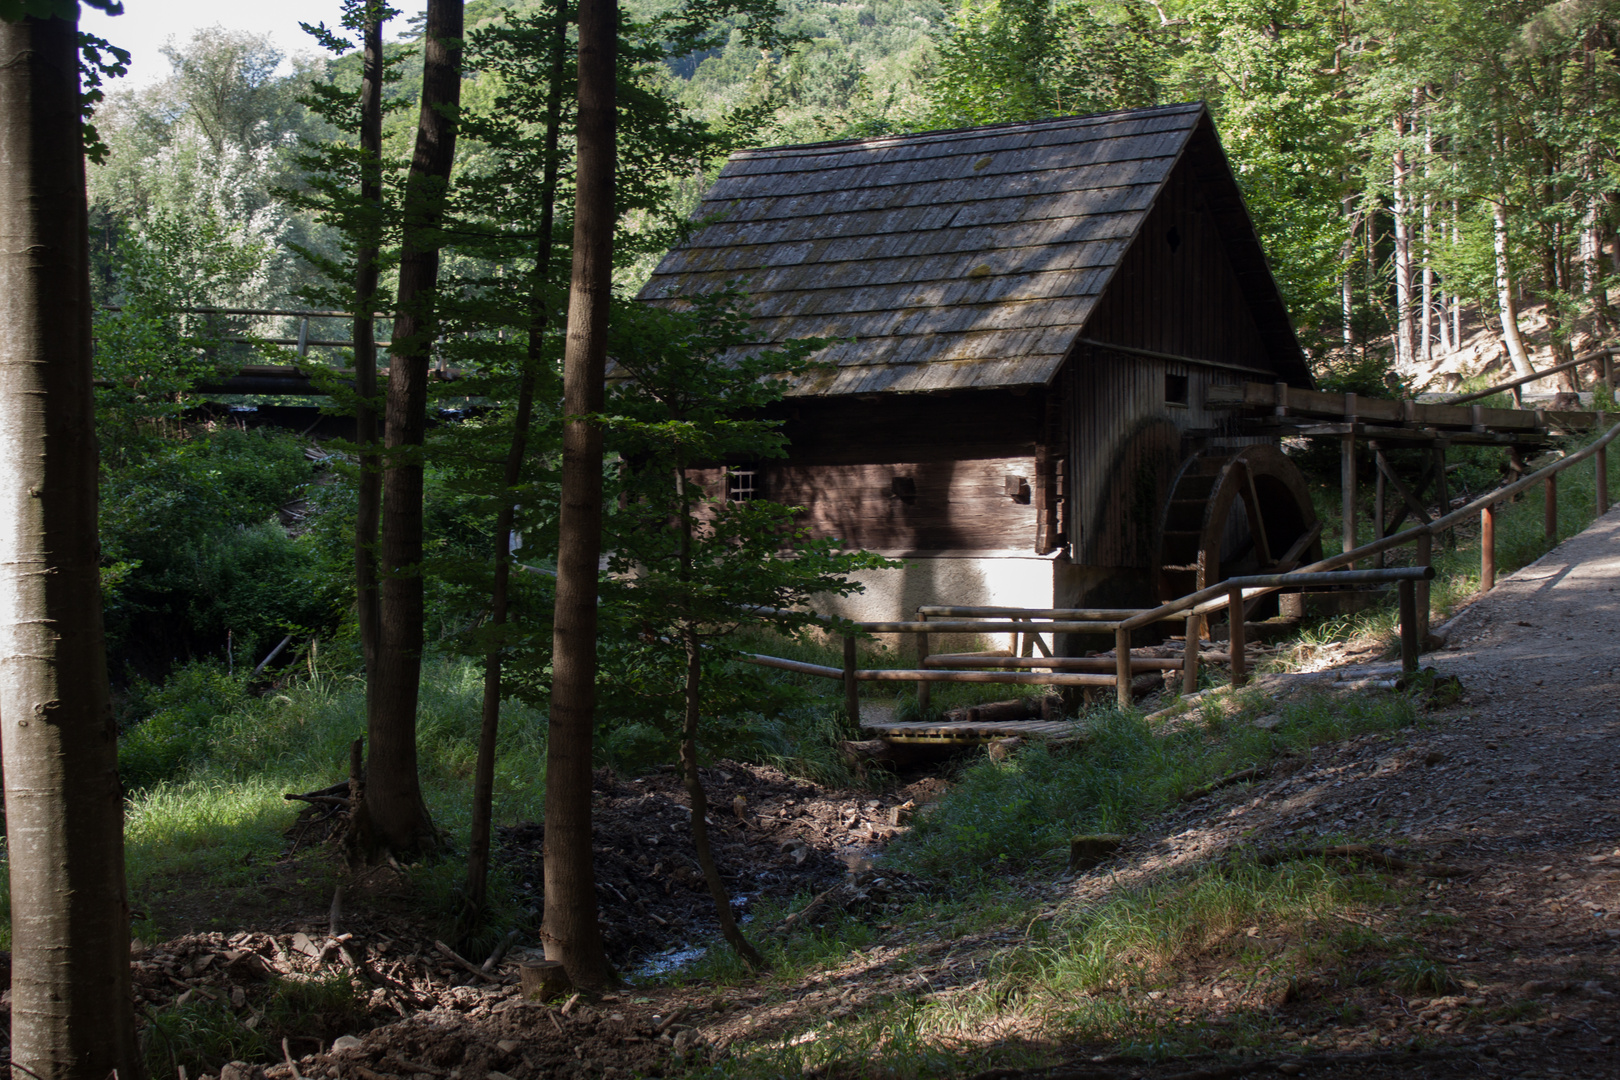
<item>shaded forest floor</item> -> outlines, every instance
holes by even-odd
[[[518,951],[482,980],[437,948],[433,928],[401,900],[409,877],[382,870],[349,889],[334,939],[327,878],[268,875],[261,924],[240,904],[228,912],[243,932],[185,935],[142,950],[136,973],[155,1051],[227,1012],[255,1021],[234,1044],[213,1046],[214,1063],[237,1058],[274,1077],[510,1077],[672,1075],[1211,1077],[1328,1068],[1354,1076],[1612,1076],[1620,1024],[1620,822],[1614,794],[1620,720],[1620,511],[1503,582],[1452,621],[1434,667],[1463,681],[1461,697],[1368,689],[1388,668],[1364,663],[1347,677],[1274,675],[1155,722],[1158,737],[1194,731],[1210,745],[1305,726],[1324,714],[1374,717],[1337,737],[1300,740],[1259,761],[1258,775],[1151,816],[1105,864],[1073,874],[1049,858],[957,876],[895,873],[879,853],[904,831],[972,826],[973,766],[905,787],[831,791],[762,767],[719,763],[709,774],[722,859],[774,971],[752,976],[718,947],[645,965],[654,946],[705,944],[707,899],[691,870],[682,791],[670,775],[599,779],[599,875],[605,931],[630,984],[600,998],[528,1003],[514,985]],[[503,835],[503,866],[517,896],[534,885],[536,836],[522,827]],[[784,930],[784,916],[831,889],[818,914]],[[200,901],[165,918],[198,917],[209,905]]]

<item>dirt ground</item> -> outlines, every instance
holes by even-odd
[[[1425,661],[1462,681],[1465,696],[1425,725],[1391,739],[1371,735],[1285,760],[1255,782],[1219,790],[1130,838],[1116,861],[1084,875],[1010,880],[1007,888],[1051,913],[1237,848],[1309,845],[1328,835],[1352,834],[1416,867],[1395,877],[1421,899],[1417,912],[1372,912],[1368,928],[1396,918],[1457,980],[1451,993],[1405,997],[1386,987],[1308,983],[1281,1000],[1263,1001],[1217,967],[1189,971],[1152,1005],[1193,1010],[1209,1023],[1211,1052],[1222,1050],[1222,1018],[1261,1007],[1293,1034],[1290,1053],[1247,1060],[1185,1058],[1156,1064],[1112,1055],[1112,1047],[1049,1046],[1049,1034],[1012,1022],[977,1033],[969,1048],[1033,1046],[1063,1065],[990,1077],[1193,1078],[1324,1069],[1352,1076],[1620,1076],[1620,805],[1615,784],[1620,756],[1620,510],[1496,587],[1441,629],[1447,644]],[[713,910],[690,849],[685,792],[673,774],[597,779],[598,875],[605,940],[629,987],[560,1007],[523,1001],[516,986],[516,952],[486,977],[474,975],[406,917],[355,910],[334,940],[324,906],[293,920],[234,935],[193,934],[143,949],[134,961],[137,995],[146,1009],[200,996],[254,1015],[274,978],[356,972],[369,988],[364,1013],[288,1041],[286,1061],[225,1069],[226,1080],[338,1077],[479,1080],[667,1075],[722,1058],[746,1043],[833,1026],[894,995],[948,996],[976,983],[999,950],[1022,939],[1017,927],[964,936],[893,930],[886,917],[917,893],[915,885],[872,869],[871,857],[915,808],[948,786],[934,779],[886,792],[826,790],[766,768],[722,763],[705,773],[718,854],[751,935],[772,934],[785,903],[837,886],[837,900],[879,928],[877,940],[842,963],[788,985],[766,981],[722,989],[636,986],[634,972],[673,942],[695,942],[713,932]],[[540,832],[527,825],[501,834],[501,857],[526,889],[538,890]],[[1387,665],[1263,680],[1267,692],[1281,698],[1324,680],[1353,686],[1388,674]]]

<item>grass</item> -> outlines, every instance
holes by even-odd
[[[1066,858],[1068,840],[1076,834],[1132,832],[1143,820],[1173,805],[1184,792],[1242,768],[1266,764],[1286,753],[1375,731],[1393,731],[1415,723],[1419,712],[1411,697],[1350,698],[1306,697],[1271,708],[1283,721],[1270,731],[1251,724],[1266,700],[1256,690],[1202,702],[1195,721],[1156,728],[1138,714],[1100,708],[1081,717],[1089,739],[1064,749],[1035,745],[1001,763],[981,758],[963,769],[954,788],[889,849],[898,867],[942,881],[974,880],[1043,863],[1054,866]]]
[[[1268,867],[1242,859],[1190,868],[1134,888],[1120,888],[1098,903],[1072,905],[1048,919],[1022,919],[1022,940],[991,957],[982,977],[961,988],[920,997],[905,995],[874,1004],[861,1019],[836,1023],[815,1015],[804,1029],[778,1042],[751,1046],[702,1075],[745,1077],[790,1075],[922,1077],[960,1075],[985,1068],[1048,1064],[1052,1039],[1067,1047],[1105,1044],[1111,1052],[1159,1058],[1222,1048],[1268,1048],[1302,1036],[1274,1006],[1312,994],[1319,971],[1350,968],[1360,970],[1362,983],[1386,983],[1407,992],[1437,992],[1447,985],[1445,969],[1414,950],[1411,941],[1344,922],[1339,915],[1389,902],[1393,891],[1375,874],[1334,869],[1315,859]],[[1340,1020],[1354,1021],[1358,1005],[1340,1006]],[[986,1041],[983,1033],[997,1028],[1013,1034]],[[1213,979],[1223,991],[1218,997],[1206,993]]]

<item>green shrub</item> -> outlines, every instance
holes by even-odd
[[[242,702],[245,678],[227,674],[223,666],[213,661],[200,661],[180,666],[160,688],[147,688],[139,695],[141,703],[153,711],[121,734],[119,746],[119,772],[126,790],[141,789],[174,776],[206,754],[217,718],[232,712]]]

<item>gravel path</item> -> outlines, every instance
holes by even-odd
[[[1390,1052],[1413,1043],[1453,1050],[1450,1060],[1368,1063],[1351,1071],[1364,1076],[1620,1076],[1620,785],[1620,515],[1619,509],[1480,597],[1443,628],[1446,646],[1423,661],[1463,682],[1462,701],[1394,740],[1373,734],[1278,763],[1264,781],[1205,798],[1129,844],[1130,854],[1108,879],[1094,874],[1067,887],[1072,899],[1093,899],[1122,884],[1145,881],[1160,870],[1210,859],[1241,844],[1272,848],[1347,835],[1412,859],[1447,864],[1464,872],[1445,879],[1412,878],[1417,910],[1381,912],[1379,928],[1411,934],[1459,983],[1453,994],[1407,998],[1337,985],[1323,996],[1350,1017],[1300,1022],[1308,1044],[1323,1053]],[[1368,684],[1396,670],[1384,663],[1310,677],[1274,677],[1262,682],[1278,697],[1313,683]]]

